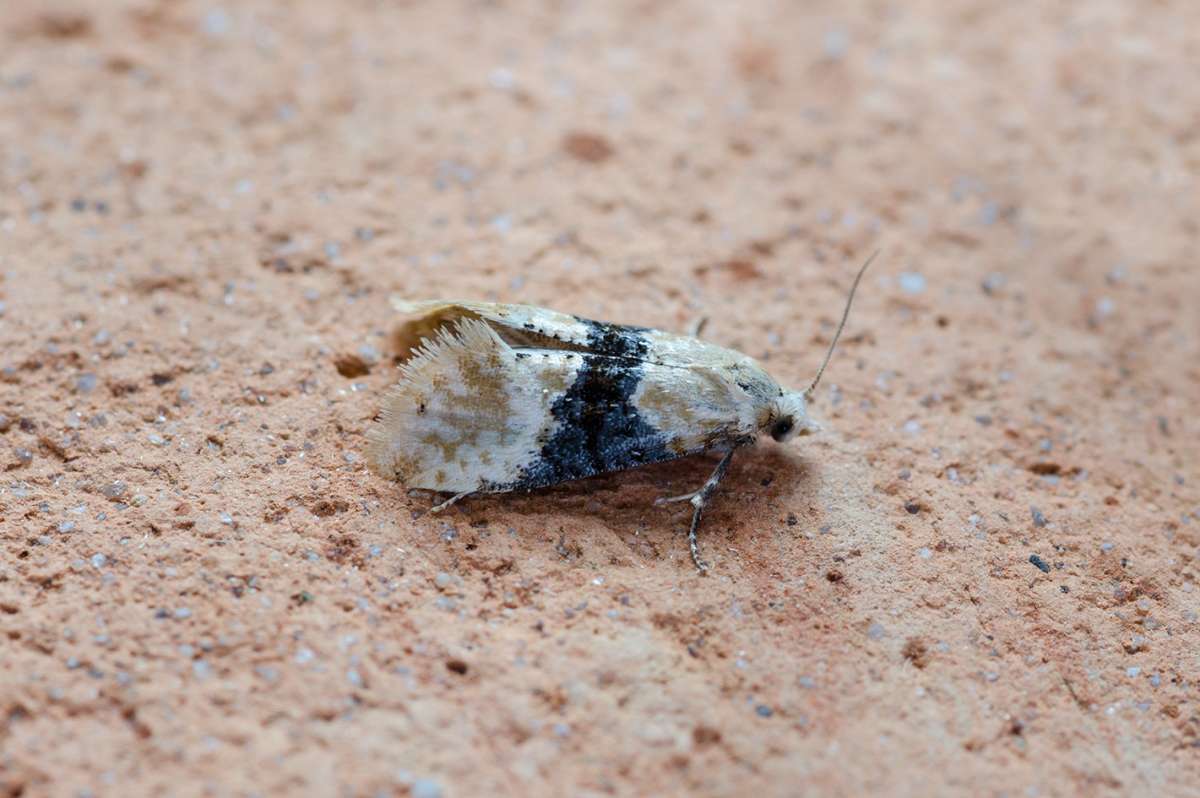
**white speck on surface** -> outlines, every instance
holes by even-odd
[[[507,68],[500,67],[492,70],[489,74],[488,79],[489,85],[496,89],[507,91],[511,90],[515,87],[516,81],[515,75]]]
[[[192,611],[186,607],[180,607],[173,611],[173,617],[178,620],[186,620],[192,616]]]
[[[107,563],[107,557],[101,553],[96,553],[91,558],[91,563],[94,568],[99,569],[103,568]]]
[[[1003,289],[1007,282],[1007,278],[1003,273],[993,272],[987,275],[982,282],[982,287],[985,293],[990,295],[998,292]]]
[[[903,425],[903,430],[910,435],[917,435],[922,431],[922,427],[919,421],[914,420],[910,420]]]
[[[933,552],[927,547],[923,547],[918,550],[917,554],[920,558],[928,560],[933,556]]]
[[[850,38],[848,32],[843,28],[838,27],[827,30],[823,37],[823,50],[826,56],[831,59],[840,59],[844,57],[848,49],[850,42]]]
[[[259,665],[254,668],[256,674],[265,681],[269,683],[273,683],[278,681],[280,677],[279,670],[271,666],[263,665]]]
[[[442,798],[443,792],[441,785],[436,781],[426,778],[414,780],[410,788],[410,794],[411,798]]]
[[[886,636],[886,631],[882,625],[877,622],[870,624],[867,633],[868,637],[872,640],[878,640]]]
[[[1141,672],[1141,668],[1137,666],[1133,666],[1126,669],[1126,675],[1131,678],[1135,678],[1139,676]]]
[[[296,652],[294,659],[295,663],[299,665],[304,665],[310,662],[314,659],[315,655],[313,651],[307,648],[301,648]]]
[[[906,293],[914,295],[920,294],[924,292],[926,288],[926,280],[924,276],[918,273],[912,272],[904,272],[899,275],[898,280],[901,289]]]
[[[204,33],[210,36],[217,37],[224,36],[230,32],[232,25],[232,20],[228,12],[222,8],[215,8],[208,11],[204,16],[202,26]]]

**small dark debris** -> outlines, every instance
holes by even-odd
[[[844,576],[841,571],[834,569],[828,570],[825,576],[827,580],[832,583],[838,583],[844,580]]]
[[[1069,587],[1066,585],[1061,585],[1060,588],[1060,592],[1064,594],[1068,594],[1070,591]]]
[[[922,508],[920,504],[916,502],[911,501],[904,504],[904,509],[910,514],[916,514],[920,512]]]
[[[1062,466],[1056,463],[1050,462],[1038,462],[1029,466],[1029,469],[1032,473],[1045,476],[1048,475],[1058,475],[1063,471]]]
[[[1035,527],[1041,528],[1046,526],[1047,520],[1041,510],[1035,506],[1031,506],[1030,509],[1033,523]]]
[[[795,526],[799,524],[799,520],[795,513],[789,513],[787,517],[786,522],[788,526]]]
[[[916,668],[921,669],[925,668],[929,661],[928,647],[922,639],[918,637],[912,637],[907,640],[902,650],[902,653],[905,659],[911,661]]]
[[[354,354],[345,354],[337,357],[334,362],[335,367],[340,375],[347,378],[355,378],[365,376],[370,373],[370,365],[358,355]]]
[[[975,415],[975,421],[982,426],[990,426],[993,422],[993,418],[989,415]]]
[[[168,384],[174,380],[174,376],[167,373],[160,372],[151,374],[151,380],[154,385],[160,387]]]
[[[463,661],[459,659],[451,659],[446,662],[446,668],[450,671],[459,675],[466,675],[470,667]]]
[[[1131,639],[1122,645],[1126,653],[1133,654],[1142,651],[1147,650],[1149,646],[1148,640],[1144,637],[1139,635],[1134,635]]]
[[[589,163],[600,163],[610,158],[616,152],[606,137],[596,134],[578,131],[568,133],[564,138],[562,146],[569,155],[578,160]]]
[[[1050,566],[1036,554],[1032,554],[1029,558],[1029,562],[1036,566],[1040,570],[1044,573],[1048,573],[1052,570]]]
[[[49,39],[63,40],[87,37],[93,32],[93,24],[91,18],[84,14],[65,11],[56,12],[52,11],[41,15],[35,22],[35,32]]]
[[[325,518],[349,510],[349,505],[346,501],[338,499],[333,500],[325,499],[317,502],[309,509],[313,514],[319,517]]]
[[[755,709],[756,714],[761,717],[766,718],[773,716],[774,710],[770,707],[762,704],[758,704]]]

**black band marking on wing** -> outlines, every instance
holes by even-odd
[[[589,321],[587,353],[581,355],[583,362],[571,387],[552,405],[551,414],[558,423],[557,431],[543,444],[539,458],[508,489],[530,489],[674,458],[679,455],[667,448],[665,435],[641,419],[632,400],[642,377],[642,365],[649,347],[641,329]]]

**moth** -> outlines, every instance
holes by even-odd
[[[855,292],[874,255],[857,272],[834,337],[811,384],[802,391],[785,390],[752,357],[692,337],[649,328],[600,322],[534,306],[456,301],[392,301],[396,310],[411,318],[395,332],[394,344],[401,354],[400,375],[368,436],[367,460],[374,473],[407,486],[452,494],[432,511],[437,512],[472,494],[526,491],[582,478],[705,453],[722,454],[712,474],[699,489],[684,495],[660,499],[658,503],[689,501],[693,509],[688,539],[692,560],[702,574],[709,568],[700,555],[697,534],[702,516],[737,450],[752,444],[763,433],[780,442],[818,430],[806,411],[844,328]]]

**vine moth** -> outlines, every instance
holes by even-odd
[[[534,306],[452,301],[392,301],[397,311],[412,318],[397,330],[396,341],[403,354],[400,380],[391,391],[369,436],[367,462],[378,475],[412,487],[453,494],[433,511],[438,511],[471,494],[527,491],[567,481],[708,452],[723,455],[709,478],[697,491],[658,502],[689,501],[694,508],[688,538],[692,559],[701,573],[707,570],[697,544],[697,530],[704,510],[738,449],[750,445],[764,432],[780,442],[817,430],[806,408],[835,349],[861,277],[874,258],[873,254],[856,274],[836,334],[810,386],[801,392],[783,389],[752,357],[691,337],[643,327],[598,322]]]

